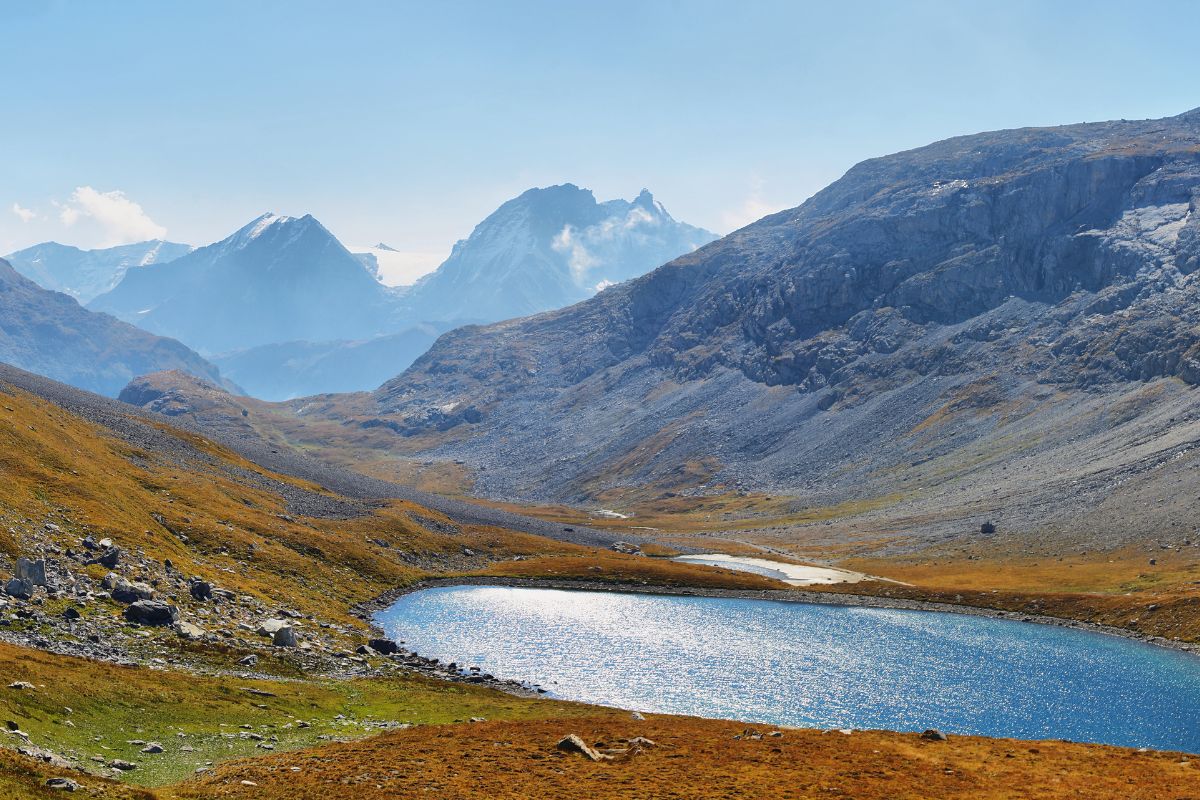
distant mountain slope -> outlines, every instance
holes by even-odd
[[[45,242],[11,254],[5,257],[12,267],[44,288],[65,293],[86,304],[99,295],[110,290],[119,283],[128,269],[167,262],[187,254],[194,249],[189,245],[157,240],[102,249],[84,250],[54,242]]]
[[[212,358],[226,377],[251,395],[264,400],[285,400],[303,396],[336,392],[350,392],[376,388],[408,366],[429,348],[446,326],[427,323],[418,323],[398,333],[353,342],[291,342],[265,345]]]
[[[404,297],[408,315],[415,319],[491,322],[563,307],[590,297],[604,287],[633,278],[717,238],[713,233],[674,220],[646,189],[633,201],[615,200],[598,203],[590,190],[566,184],[530,190],[507,202],[477,226],[468,239],[458,242],[447,260],[435,272],[420,280]]]
[[[640,487],[705,492],[757,490],[803,498],[802,504],[886,503],[895,526],[951,519],[969,527],[994,514],[1039,525],[1060,517],[1070,527],[1088,513],[1093,531],[1146,526],[1126,513],[1142,502],[1139,475],[1199,437],[1200,401],[1191,387],[1200,375],[1200,112],[1173,118],[1005,131],[962,137],[863,163],[798,208],[781,212],[579,305],[527,319],[450,331],[408,370],[375,393],[373,414],[347,407],[342,420],[396,430],[398,451],[424,440],[423,454],[479,465],[477,492],[495,497],[580,500]],[[1128,502],[1094,516],[1119,485]],[[1154,525],[1180,524],[1164,506]]]
[[[5,261],[0,260],[0,361],[85,389],[114,397],[133,377],[155,371],[175,369],[218,383],[223,382],[218,369],[177,341],[148,333],[105,314],[88,311],[67,295],[43,289],[19,274]]]
[[[113,290],[95,299],[89,307],[110,313],[153,332],[174,336],[208,355],[281,342],[367,338],[390,329],[394,306],[393,294],[370,274],[367,268],[310,215],[298,218],[265,214],[223,241],[199,249],[167,264],[131,271]]]

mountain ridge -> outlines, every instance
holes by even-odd
[[[168,369],[179,369],[229,388],[237,388],[222,378],[218,369],[178,341],[149,333],[105,314],[88,311],[69,295],[44,289],[20,274],[0,258],[0,360],[82,388],[114,396],[132,379],[145,373]]]

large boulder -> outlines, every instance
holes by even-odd
[[[23,557],[17,559],[14,576],[28,581],[35,586],[47,586],[47,580],[46,563],[44,559],[33,560]]]
[[[100,555],[86,562],[89,565],[98,564],[103,566],[108,569],[115,569],[119,564],[121,553],[120,548],[109,546]],[[101,545],[106,540],[102,540]]]
[[[256,631],[258,635],[268,637],[273,637],[277,631],[290,625],[286,621],[275,618],[267,619],[260,623]]]
[[[177,621],[179,613],[177,608],[164,602],[155,600],[139,600],[128,606],[125,611],[125,618],[131,622],[144,625],[159,626],[171,626]]]
[[[28,599],[32,597],[34,589],[33,584],[26,579],[18,577],[13,577],[4,585],[5,593],[12,597],[20,599]]]
[[[273,637],[273,645],[276,647],[296,647],[299,643],[295,628],[289,625],[285,625],[274,632]]]
[[[117,582],[110,592],[112,599],[119,602],[128,604],[143,600],[151,600],[154,596],[154,590],[148,584],[127,581],[122,579]]]
[[[374,638],[369,640],[368,645],[371,649],[378,653],[386,655],[396,654],[399,650],[399,646],[394,640],[386,638]]]

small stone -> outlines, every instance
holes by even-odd
[[[145,747],[142,748],[141,752],[148,754],[157,754],[165,752],[162,744],[155,742],[148,742]]]
[[[120,759],[114,759],[109,761],[107,765],[111,768],[122,771],[131,771],[137,768],[137,764]]]
[[[256,666],[258,662],[258,656],[254,654],[250,654],[239,660],[238,665],[250,667]]]
[[[9,684],[7,688],[19,690],[31,690],[35,688],[33,684],[25,681],[16,681]]]

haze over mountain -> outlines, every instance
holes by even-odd
[[[207,355],[283,342],[366,338],[388,330],[395,303],[391,291],[380,284],[350,252],[312,216],[294,217],[265,214],[225,239],[169,263],[129,272],[113,290],[98,297],[89,305],[154,332],[177,337]]]
[[[1156,497],[1185,498],[1170,482],[1193,486],[1200,463],[1189,443],[1200,437],[1200,402],[1191,386],[1200,380],[1200,110],[1170,118],[1001,131],[961,137],[862,163],[796,209],[783,211],[578,305],[526,319],[452,330],[403,374],[373,393],[303,407],[304,415],[394,432],[389,450],[475,464],[475,491],[493,497],[582,502],[633,491],[713,493],[750,489],[802,498],[804,504],[868,503],[888,527],[918,520],[924,536],[998,515],[1011,525],[1047,525],[1072,518],[1071,531],[1115,538],[1186,524],[1186,507],[1165,502],[1151,515],[1131,512]]]
[[[5,261],[0,260],[0,361],[94,392],[114,396],[134,377],[159,370],[174,369],[226,386],[216,368],[178,341],[154,335],[104,314],[88,311],[66,294],[46,290],[21,275]]]
[[[85,304],[101,294],[110,290],[120,282],[127,270],[167,262],[191,252],[194,248],[189,245],[157,240],[100,249],[84,250],[55,242],[46,242],[12,253],[5,257],[14,269],[44,288],[68,294]]]
[[[449,258],[433,273],[420,280],[404,298],[409,315],[424,320],[491,322],[558,308],[586,299],[605,287],[633,278],[717,238],[715,234],[677,221],[644,188],[634,201],[614,200],[598,203],[590,190],[567,184],[531,189],[504,204],[477,226],[468,239],[457,242]]]
[[[591,192],[568,184],[525,192],[485,219],[438,270],[408,289],[391,289],[381,283],[380,261],[399,253],[383,242],[361,253],[352,253],[315,219],[264,215],[221,242],[194,251],[168,263],[132,270],[110,291],[95,298],[90,306],[156,333],[178,338],[220,364],[228,376],[259,398],[279,400],[315,393],[372,389],[404,369],[444,331],[456,324],[487,321],[558,307],[588,297],[604,285],[638,275],[715,237],[711,233],[676,221],[645,190],[632,202],[619,200],[597,203]]]

